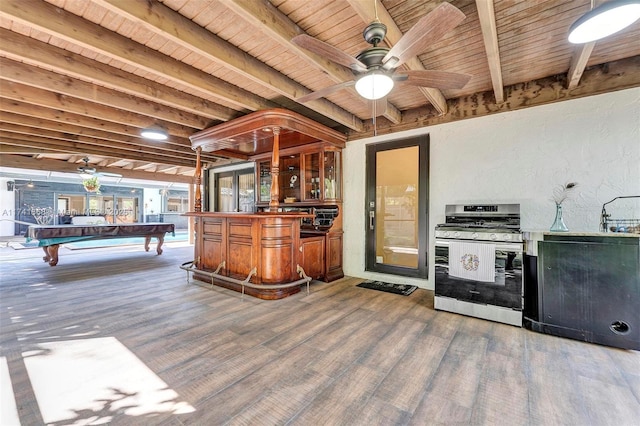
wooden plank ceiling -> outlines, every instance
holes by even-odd
[[[377,17],[389,28],[382,45],[390,47],[420,19],[442,2],[433,0],[1,0],[0,9],[0,166],[74,172],[86,156],[97,170],[117,172],[126,177],[188,182],[194,174],[195,156],[188,137],[199,130],[266,108],[288,108],[347,134],[349,140],[467,118],[640,86],[640,22],[603,41],[582,46],[571,45],[566,39],[568,27],[591,7],[591,0],[453,0],[449,2],[467,15],[463,22],[402,66],[406,69],[428,69],[470,74],[472,79],[461,89],[442,90],[397,85],[385,100],[374,108],[351,87],[303,104],[295,101],[301,96],[354,78],[352,71],[297,46],[289,40],[304,32],[353,56],[369,46],[363,39],[362,30]],[[146,141],[139,136],[140,129],[156,124],[165,127],[171,136],[164,142]],[[223,152],[203,154],[204,164],[215,165],[238,160]]]

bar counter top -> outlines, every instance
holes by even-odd
[[[217,217],[221,218],[228,217],[238,218],[236,217],[256,218],[281,217],[292,218],[290,217],[307,218],[314,217],[313,213],[297,212],[254,212],[256,213],[248,212],[188,212],[183,214],[184,216],[197,217]]]

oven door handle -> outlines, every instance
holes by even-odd
[[[485,241],[463,240],[447,240],[435,239],[435,247],[449,247],[451,241],[458,242],[462,242],[476,244],[491,244],[495,245],[495,251],[506,251],[519,253],[523,253],[523,243],[513,243],[495,242]]]

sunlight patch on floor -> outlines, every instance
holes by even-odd
[[[37,344],[40,349],[23,353],[25,365],[45,423],[85,424],[89,421],[94,424],[107,423],[117,414],[133,416],[152,416],[172,413],[177,414],[193,412],[194,408],[186,402],[178,400],[178,394],[170,388],[134,354],[114,337],[106,337],[80,340],[71,340]]]
[[[20,425],[19,417],[12,385],[9,373],[8,365],[6,357],[0,357],[0,425],[7,426]]]

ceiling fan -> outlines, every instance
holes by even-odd
[[[445,1],[423,17],[390,49],[377,46],[386,36],[386,26],[377,19],[366,27],[363,32],[364,40],[373,45],[354,57],[324,42],[305,34],[300,34],[291,40],[294,44],[320,55],[332,61],[350,68],[354,74],[354,79],[324,88],[301,97],[296,100],[303,103],[328,95],[348,87],[355,86],[356,91],[366,99],[376,100],[385,97],[392,89],[395,82],[403,84],[441,89],[458,89],[464,87],[470,79],[472,75],[436,70],[403,70],[396,75],[395,71],[404,63],[438,40],[464,20],[466,16],[458,9]]]
[[[85,163],[77,168],[77,169],[80,174],[95,176],[116,177],[122,177],[122,175],[120,174],[107,172],[97,171],[97,169],[89,165],[89,160],[86,156],[81,160]]]

